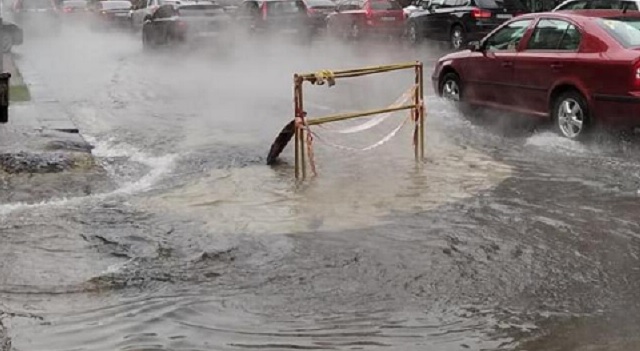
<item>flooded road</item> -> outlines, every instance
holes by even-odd
[[[307,47],[283,43],[239,43],[227,56],[208,51],[143,53],[140,38],[129,33],[98,33],[68,26],[59,38],[38,38],[17,49],[19,64],[37,102],[72,115],[114,184],[86,196],[49,199],[41,203],[0,204],[0,314],[14,350],[357,350],[486,350],[509,349],[546,350],[607,350],[637,343],[640,277],[637,202],[640,189],[640,140],[632,136],[622,140],[605,134],[584,145],[563,139],[538,123],[489,114],[466,118],[427,91],[427,161],[415,166],[409,126],[404,127],[394,139],[370,152],[344,152],[316,142],[319,176],[301,185],[293,182],[292,149],[285,149],[283,165],[265,166],[268,147],[292,114],[292,73],[419,60],[424,61],[427,83],[438,51],[428,46],[412,50],[394,43],[353,45],[321,41]],[[337,83],[336,87],[307,87],[305,98],[310,115],[389,105],[412,83],[412,75],[402,73]],[[360,148],[379,140],[402,121],[401,115],[370,132],[347,137],[323,131],[337,143]]]

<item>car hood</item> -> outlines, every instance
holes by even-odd
[[[466,49],[468,50],[464,50],[451,53],[445,55],[441,57],[438,61],[439,62],[447,61],[455,59],[465,58],[470,56],[472,52],[471,51],[471,50]]]

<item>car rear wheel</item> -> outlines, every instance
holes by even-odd
[[[586,100],[581,94],[575,91],[569,91],[560,95],[555,101],[552,113],[556,128],[560,135],[573,140],[578,140],[584,138],[590,130],[591,126],[591,120]]]
[[[420,35],[419,26],[416,22],[410,22],[407,31],[407,39],[410,44],[414,45],[418,44],[421,40],[422,39]]]
[[[455,102],[460,102],[462,99],[460,80],[456,73],[446,73],[440,83],[440,96],[447,100]]]
[[[460,50],[465,44],[465,34],[464,30],[461,26],[457,25],[451,29],[450,38],[450,45],[452,49],[456,50]]]
[[[146,30],[143,26],[142,33],[142,37],[143,49],[145,50],[149,50],[154,49],[156,45],[148,30]]]

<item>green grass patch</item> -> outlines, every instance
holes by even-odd
[[[9,89],[9,98],[11,102],[19,102],[30,101],[31,99],[30,91],[26,85],[19,85],[15,86],[10,86]]]

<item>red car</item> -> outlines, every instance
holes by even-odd
[[[342,0],[337,6],[334,12],[328,15],[327,20],[327,28],[330,34],[353,39],[358,39],[364,36],[372,34],[382,34],[400,36],[404,33],[404,26],[405,14],[401,5],[394,0]]]
[[[536,13],[519,16],[507,22],[493,31],[480,42],[471,42],[467,50],[446,55],[439,60],[432,76],[434,87],[438,94],[445,98],[471,105],[480,105],[520,113],[552,119],[560,134],[571,139],[583,138],[596,123],[635,127],[640,126],[640,12],[620,10],[582,10],[573,12]]]

